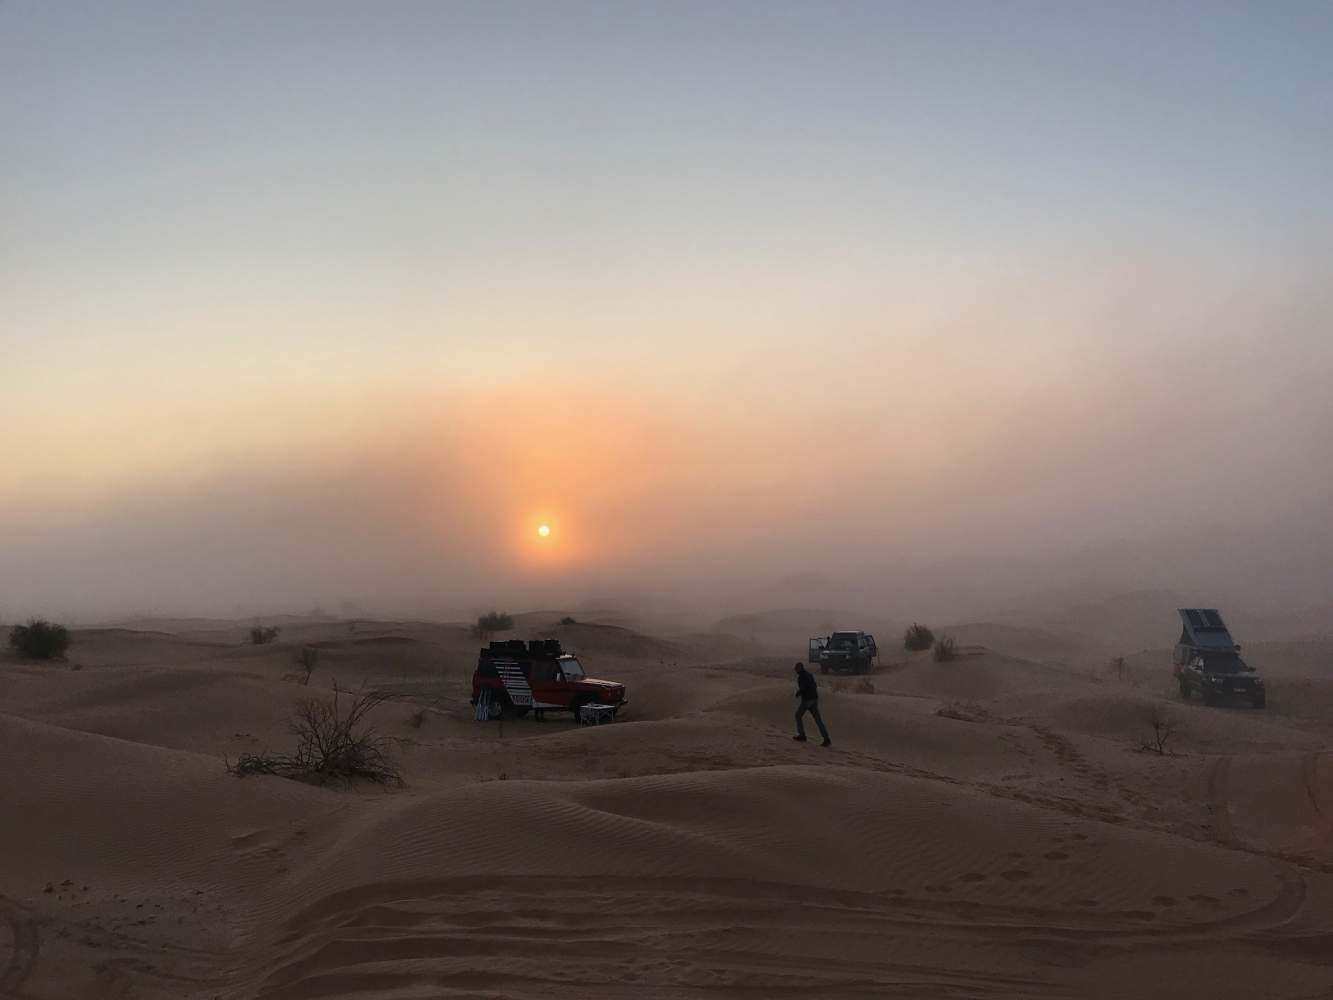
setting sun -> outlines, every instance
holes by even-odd
[[[549,525],[545,524],[538,525],[537,531],[538,535],[543,538],[549,537],[551,533],[551,529]]]

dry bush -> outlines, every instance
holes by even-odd
[[[240,777],[259,774],[279,774],[279,760],[265,753],[258,754],[246,752],[241,754],[235,766],[227,762],[228,771]]]
[[[250,630],[249,635],[251,643],[256,645],[269,644],[275,642],[281,630],[275,626],[271,626],[267,627],[256,624]]]
[[[70,642],[68,629],[64,626],[41,619],[31,619],[27,625],[16,625],[10,630],[9,645],[15,648],[23,656],[38,659],[54,659],[62,657]]]
[[[319,661],[319,650],[312,647],[304,647],[294,653],[294,661],[300,672],[298,676],[302,684],[308,686],[312,674]]]
[[[988,717],[987,712],[982,708],[973,704],[951,703],[936,710],[936,716],[953,720],[974,723],[986,721]]]
[[[935,641],[933,648],[933,660],[936,662],[948,662],[956,659],[958,655],[955,642],[951,637],[943,636]]]
[[[855,684],[855,692],[863,694],[873,694],[875,690],[873,682],[868,678],[863,678]]]
[[[931,648],[935,638],[933,633],[929,628],[917,623],[915,623],[904,632],[904,648],[909,651],[919,651]]]
[[[563,616],[560,621],[560,625],[567,626],[578,624],[577,623],[576,619],[571,616]]]
[[[298,738],[296,749],[289,755],[243,754],[234,765],[227,761],[227,770],[236,775],[271,774],[320,784],[364,780],[385,786],[401,786],[403,781],[396,764],[388,753],[388,741],[366,722],[368,714],[387,699],[387,695],[376,691],[347,691],[334,685],[332,698],[308,698],[297,702],[289,725],[291,733]]]
[[[510,630],[513,626],[513,617],[506,612],[500,612],[492,610],[479,616],[472,628],[472,634],[475,638],[486,639],[497,632]]]
[[[419,709],[410,714],[408,721],[409,725],[415,729],[419,729],[424,723],[427,717],[427,713],[425,709]]]
[[[1152,738],[1141,744],[1140,750],[1164,755],[1168,752],[1167,745],[1171,738],[1176,735],[1176,728],[1173,720],[1158,707],[1154,706],[1146,720],[1152,731]]]
[[[320,780],[349,780],[361,778],[385,785],[402,783],[401,775],[387,752],[387,743],[366,721],[366,716],[387,699],[387,695],[376,691],[346,692],[335,686],[333,700],[314,698],[298,701],[291,725],[291,731],[299,740],[293,757],[297,769]]]

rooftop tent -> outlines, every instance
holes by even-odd
[[[1187,645],[1204,650],[1233,652],[1239,649],[1217,610],[1213,609],[1178,609],[1183,626],[1180,644]]]

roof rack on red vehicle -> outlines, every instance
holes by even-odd
[[[564,654],[559,639],[537,639],[526,641],[517,638],[509,640],[492,640],[483,652],[489,655],[497,655],[510,657],[519,656],[547,658],[555,658]]]

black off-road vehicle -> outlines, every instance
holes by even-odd
[[[867,673],[873,669],[873,662],[878,652],[874,636],[862,630],[834,631],[829,637],[812,637],[809,641],[808,659],[812,665],[817,663],[822,673],[846,671],[854,673]]]
[[[1181,696],[1187,700],[1197,691],[1209,706],[1236,699],[1247,700],[1255,709],[1266,706],[1266,691],[1264,682],[1255,669],[1239,657],[1240,646],[1234,642],[1218,611],[1214,609],[1178,609],[1184,629],[1173,653],[1173,665]]]

